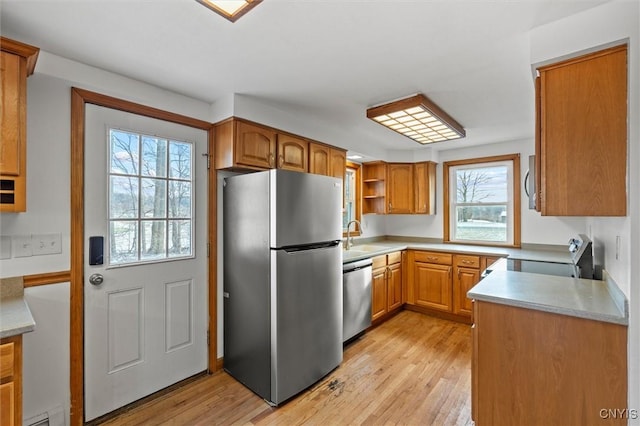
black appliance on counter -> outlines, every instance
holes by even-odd
[[[595,279],[592,241],[585,234],[580,234],[575,238],[571,238],[568,243],[568,249],[571,255],[571,262],[561,262],[545,261],[529,259],[519,259],[513,258],[501,259],[490,266],[482,273],[482,278],[495,270],[506,270],[535,273],[550,275]]]

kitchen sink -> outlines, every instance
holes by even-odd
[[[389,248],[391,247],[387,246],[368,244],[364,244],[360,245],[356,245],[351,247],[348,251],[361,252],[365,253],[381,251],[391,249]]]
[[[361,245],[357,245],[353,246],[348,250],[343,250],[343,256],[346,258],[350,258],[367,255],[377,252],[389,250],[392,248],[388,246],[377,245],[371,244],[363,244]]]

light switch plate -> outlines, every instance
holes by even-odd
[[[32,234],[31,239],[32,252],[34,256],[43,255],[58,254],[62,252],[61,247],[61,234],[57,233],[58,234]]]
[[[32,256],[31,235],[16,235],[12,237],[12,241],[13,257],[17,258],[22,257],[28,257]]]

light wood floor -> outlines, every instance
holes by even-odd
[[[226,373],[222,372],[200,378],[169,393],[127,411],[105,423],[111,425],[300,425],[377,425],[386,424],[431,425],[471,425],[470,412],[470,396],[471,330],[469,326],[427,316],[414,312],[404,311],[369,332],[345,349],[343,363],[317,384],[279,408],[273,408]]]

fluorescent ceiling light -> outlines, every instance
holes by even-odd
[[[234,22],[262,1],[263,0],[224,0],[220,1],[214,0],[195,0],[232,22]]]
[[[388,128],[412,139],[421,144],[464,138],[467,134],[462,126],[434,103],[421,93],[411,97],[391,102],[367,109],[367,117]]]

